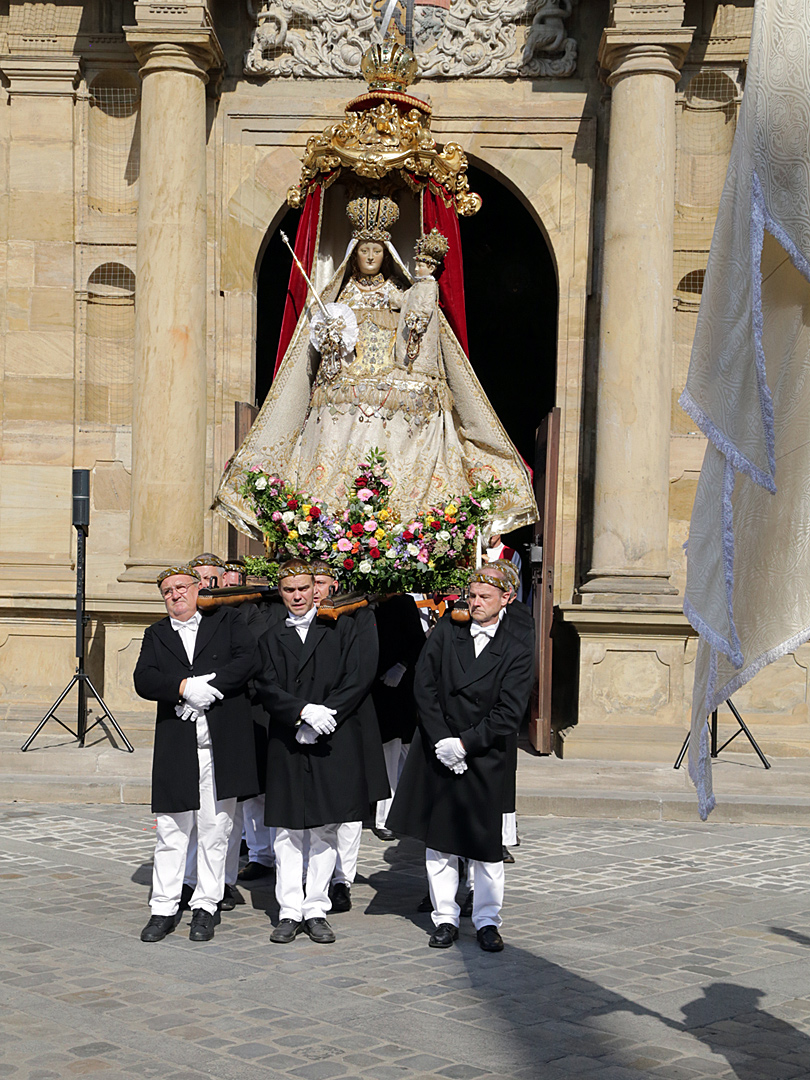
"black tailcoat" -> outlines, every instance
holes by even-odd
[[[358,653],[358,639],[352,618],[341,617],[332,625],[313,620],[303,644],[295,628],[278,623],[260,638],[261,669],[255,681],[257,691],[269,713],[265,822],[271,826],[301,829],[364,819],[369,801],[364,765],[362,734],[357,711],[369,688]],[[300,745],[295,738],[301,711],[307,703],[321,704],[336,710],[337,729],[330,735],[320,736],[313,745]]]
[[[508,769],[508,738],[518,730],[526,708],[532,683],[533,659],[529,643],[511,634],[503,620],[493,638],[476,659],[469,624],[457,624],[442,618],[427,641],[417,666],[414,688],[420,720],[386,824],[392,830],[424,841],[431,848],[481,861],[498,862],[502,855],[502,816]],[[460,737],[467,752],[467,770],[459,776],[449,771],[435,756],[435,743],[446,737]]]
[[[530,644],[534,660],[536,664],[534,617],[526,604],[517,600],[507,604],[505,618],[506,628],[515,636]],[[516,808],[516,781],[518,750],[518,732],[509,737],[507,747],[508,756],[507,777],[504,793],[503,813],[514,813]]]
[[[372,693],[383,743],[399,737],[403,743],[410,743],[416,726],[416,706],[413,691],[415,666],[425,642],[425,636],[416,603],[409,594],[399,594],[379,603],[377,610],[377,628],[379,640],[379,661]],[[406,671],[396,688],[387,686],[380,679],[396,663],[405,664]]]
[[[269,600],[265,599],[258,602],[246,601],[239,605],[239,609],[256,641],[272,626],[286,618],[287,612],[280,598],[274,597]],[[267,736],[269,716],[257,693],[254,679],[250,679],[248,689],[252,710],[254,740],[259,782],[259,793],[264,795],[265,789],[267,749]]]
[[[199,809],[199,773],[195,723],[177,718],[174,707],[180,702],[179,687],[184,678],[216,672],[216,678],[210,683],[224,695],[222,700],[215,701],[206,713],[211,737],[217,797],[221,799],[255,795],[259,790],[251,713],[247,692],[247,681],[257,666],[258,657],[257,646],[242,616],[231,608],[222,607],[202,617],[197,633],[193,662],[189,663],[180,635],[172,628],[168,616],[146,629],[134,676],[135,688],[140,697],[158,702],[152,774],[152,813],[175,813]]]
[[[373,803],[390,797],[390,789],[376,710],[371,691],[378,668],[379,647],[376,611],[368,606],[358,610],[353,616],[358,643],[358,656],[361,666],[361,676],[369,690],[358,708],[363,746],[363,754],[369,801]]]

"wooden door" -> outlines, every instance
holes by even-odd
[[[228,529],[228,559],[244,558],[246,556],[255,557],[264,555],[264,547],[261,542],[253,539],[229,524]],[[245,402],[235,402],[235,442],[234,451],[238,450],[248,433],[259,411],[256,406]]]
[[[532,701],[529,736],[532,745],[539,754],[550,754],[553,750],[551,723],[552,689],[552,641],[557,489],[560,429],[560,409],[555,407],[539,425],[536,436],[534,472],[535,495],[540,516],[535,528],[532,552],[533,607],[536,637],[536,680]]]

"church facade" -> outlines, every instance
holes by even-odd
[[[27,722],[43,714],[74,669],[75,532],[71,524],[71,470],[91,470],[91,507],[87,570],[88,672],[117,717],[146,730],[151,719],[131,687],[143,629],[161,613],[154,577],[159,570],[206,549],[225,553],[235,539],[209,507],[236,441],[235,403],[260,404],[276,355],[257,331],[273,298],[264,281],[308,140],[342,117],[345,103],[363,89],[359,58],[384,27],[413,45],[421,74],[413,90],[431,99],[435,140],[461,144],[476,175],[495,193],[465,254],[468,275],[489,275],[493,310],[507,301],[509,270],[487,262],[487,231],[497,237],[502,206],[516,202],[530,227],[506,241],[550,268],[545,296],[525,305],[520,348],[486,360],[493,389],[504,382],[534,426],[558,408],[560,433],[554,530],[555,717],[566,756],[673,759],[687,727],[695,640],[681,610],[688,522],[705,443],[676,402],[685,378],[711,236],[743,88],[753,6],[747,2],[602,0],[391,0],[309,0],[192,0],[174,3],[88,0],[84,3],[11,3],[0,13],[0,110],[2,451],[0,455],[0,704],[5,718]],[[806,647],[755,678],[736,703],[751,719],[768,718],[772,753],[809,753]],[[523,381],[542,368],[544,392],[524,402]],[[552,330],[539,333],[539,309],[553,297]],[[510,411],[494,402],[508,430]]]

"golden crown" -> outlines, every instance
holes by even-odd
[[[368,84],[370,90],[384,90],[388,89],[403,92],[414,80],[417,74],[417,61],[411,50],[390,38],[386,37],[381,44],[373,44],[361,58],[361,71]]]
[[[421,235],[415,244],[415,258],[434,266],[444,259],[449,249],[448,239],[434,227],[430,233]]]
[[[359,241],[375,241],[383,244],[391,239],[389,230],[399,218],[399,208],[390,196],[362,194],[351,199],[348,203],[346,213],[354,227],[352,237]]]

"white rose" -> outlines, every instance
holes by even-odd
[[[367,517],[373,515],[373,507],[369,504],[363,504],[362,509],[364,513]]]
[[[282,519],[285,524],[289,525],[294,519],[295,515],[293,511],[288,510],[282,513]]]
[[[396,551],[393,547],[386,550],[385,557],[391,560],[395,559],[398,556]]]
[[[483,509],[489,509],[491,505],[491,501],[485,498],[480,501],[480,504]]]
[[[313,544],[313,550],[323,551],[326,547],[326,543],[322,538],[318,540]]]
[[[305,520],[303,520],[298,523],[297,528],[298,532],[302,535],[308,533],[310,530],[310,523]]]
[[[450,532],[446,530],[442,530],[438,532],[438,537],[443,540],[446,541],[450,540],[451,536]]]
[[[259,476],[256,480],[254,486],[256,490],[260,491],[264,490],[267,486],[267,478],[263,476]]]
[[[372,572],[372,564],[370,560],[364,560],[359,563],[359,569],[360,573],[364,574],[368,574]]]
[[[401,524],[396,524],[391,530],[392,536],[399,536],[404,530],[404,526]]]
[[[420,550],[418,546],[414,544],[407,544],[407,551],[410,555],[414,557],[418,555]]]

